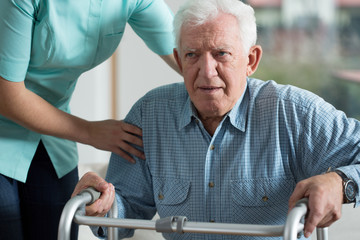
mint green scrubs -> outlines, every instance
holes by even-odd
[[[163,0],[1,0],[0,7],[0,76],[7,80],[16,82],[25,81],[26,87],[56,107],[66,112],[70,112],[69,103],[78,78],[82,73],[96,66],[110,57],[117,47],[123,35],[126,23],[129,23],[134,30],[145,42],[150,49],[160,55],[167,55],[172,53],[173,48],[172,23],[173,15]],[[65,175],[76,167],[78,160],[76,143],[66,140],[39,134],[26,129],[0,115],[0,173],[21,182],[25,182],[30,164],[40,140],[44,143],[59,178]]]

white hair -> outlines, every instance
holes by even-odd
[[[175,16],[174,21],[174,32],[176,44],[178,49],[180,46],[180,35],[181,29],[185,24],[190,23],[196,26],[201,25],[215,18],[222,13],[229,14],[233,15],[237,19],[239,26],[240,35],[243,46],[245,52],[249,52],[251,47],[256,44],[257,34],[256,21],[253,8],[250,6],[245,4],[239,0],[189,0],[181,6]]]

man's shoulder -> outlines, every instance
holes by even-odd
[[[279,84],[273,80],[264,81],[257,79],[249,79],[248,83],[250,94],[250,98],[254,101],[258,102],[264,100],[268,101],[270,100],[291,102],[291,103],[307,107],[315,102],[319,101],[323,101],[323,99],[311,92],[307,90],[291,85],[287,85]]]
[[[153,89],[146,93],[142,99],[144,101],[151,101],[155,100],[157,101],[166,100],[164,101],[179,100],[186,99],[188,95],[185,87],[183,82],[176,82],[178,83],[174,83],[165,85],[163,85]]]
[[[186,89],[183,83],[179,82],[180,83],[175,83],[161,86],[153,89],[148,92],[135,103],[127,115],[125,119],[126,121],[139,127],[142,127],[142,122],[145,118],[148,121],[153,121],[154,117],[159,117],[165,115],[178,114],[181,108],[185,103],[188,97]]]

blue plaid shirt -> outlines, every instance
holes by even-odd
[[[127,116],[126,121],[143,129],[143,139],[146,161],[140,160],[134,165],[114,154],[110,161],[106,180],[113,183],[116,187],[120,218],[152,219],[157,210],[160,217],[173,216],[187,216],[188,221],[279,225],[284,223],[288,209],[288,200],[297,182],[311,176],[323,173],[330,167],[339,169],[359,183],[360,141],[360,121],[347,118],[345,114],[310,92],[290,86],[279,85],[272,81],[265,82],[255,79],[248,79],[247,89],[235,106],[224,118],[212,137],[205,129],[198,117],[182,82],[161,87],[149,92],[135,104]],[[277,238],[184,233],[162,234],[167,239],[283,239]],[[121,238],[133,235],[133,230],[120,229]],[[358,194],[356,200],[358,206],[360,198]]]

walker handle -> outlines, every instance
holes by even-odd
[[[85,193],[89,193],[91,197],[91,200],[85,205],[90,205],[92,204],[100,197],[101,193],[96,190],[96,189],[92,187],[89,187],[85,189],[80,192],[79,194]]]

